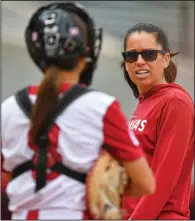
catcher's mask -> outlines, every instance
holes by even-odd
[[[49,66],[53,65],[58,67],[61,69],[66,69],[67,67],[68,60],[75,60],[82,56],[86,57],[87,61],[87,65],[85,69],[80,76],[80,82],[88,85],[91,84],[93,72],[95,70],[98,58],[100,53],[102,42],[102,29],[95,30],[94,23],[92,19],[89,15],[79,3],[74,3],[55,3],[39,8],[32,16],[26,29],[25,34],[26,43],[30,56],[39,68],[44,72]],[[75,24],[75,23],[70,15],[75,14],[81,18],[87,27],[87,48],[85,44],[85,47],[79,28]]]

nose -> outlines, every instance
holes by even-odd
[[[136,62],[137,65],[141,65],[145,64],[145,61],[141,55],[140,53],[138,56],[138,58]]]

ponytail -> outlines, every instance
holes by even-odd
[[[32,116],[31,121],[32,125],[31,134],[33,142],[37,141],[36,140],[37,135],[42,124],[47,115],[58,101],[58,93],[60,85],[61,76],[60,75],[60,71],[59,69],[55,67],[51,67],[46,72],[44,78],[41,83],[39,89],[36,102],[33,108]]]
[[[164,76],[167,83],[171,83],[175,82],[177,74],[177,67],[171,59],[169,65],[164,71]]]

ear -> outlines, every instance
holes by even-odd
[[[170,58],[170,53],[166,53],[164,56],[164,58],[163,67],[166,68],[169,66],[170,61],[171,57]]]

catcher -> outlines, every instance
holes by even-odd
[[[12,213],[12,219],[55,219],[119,219],[124,212],[120,210],[120,197],[127,185],[129,185],[129,196],[140,196],[154,193],[155,185],[153,175],[142,153],[139,142],[131,131],[129,132],[125,117],[120,108],[119,104],[115,98],[102,92],[94,90],[88,87],[91,83],[93,73],[96,67],[102,43],[102,29],[96,30],[92,19],[81,5],[73,3],[55,3],[40,8],[35,12],[30,20],[25,32],[26,45],[31,58],[44,74],[42,82],[37,86],[30,86],[19,91],[14,95],[5,100],[2,105],[2,143],[3,169],[11,174],[12,178],[5,189],[9,199],[9,209]]]

